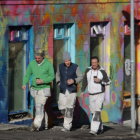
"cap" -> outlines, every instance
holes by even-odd
[[[71,60],[70,53],[68,52],[64,52],[63,56],[63,60],[66,61],[67,60]]]

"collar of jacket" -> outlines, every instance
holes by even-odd
[[[37,65],[39,66],[43,64],[45,60],[45,58],[44,58],[41,63],[38,64],[36,61]]]
[[[67,67],[65,63],[64,62],[64,66]],[[69,68],[72,64],[72,62],[71,62]]]
[[[101,68],[101,66],[99,64],[97,69],[93,69],[91,65],[90,69],[95,70],[100,70]]]

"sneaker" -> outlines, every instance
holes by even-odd
[[[32,132],[37,131],[38,133],[39,129],[40,128],[38,128],[33,125],[32,124],[30,131]]]
[[[91,130],[90,131],[89,133],[96,136],[98,135],[97,132],[95,132]]]
[[[45,130],[48,130],[48,127],[45,127]]]
[[[69,132],[70,130],[66,128],[62,128],[61,131],[65,132]]]
[[[32,132],[36,132],[34,131],[38,132],[39,130],[39,128],[33,127],[31,127],[30,131]]]
[[[38,132],[41,130],[38,128],[37,127],[35,131]]]
[[[45,124],[44,129],[47,130],[48,130],[48,124]]]

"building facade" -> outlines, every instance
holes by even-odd
[[[63,51],[69,51],[73,62],[78,64],[83,74],[85,70],[90,64],[90,57],[94,55],[99,56],[101,65],[105,68],[112,81],[111,85],[106,88],[104,107],[102,114],[102,120],[105,122],[111,122],[122,123],[131,105],[130,102],[130,30],[130,4],[129,0],[50,0],[22,0],[18,1],[14,0],[5,0],[0,2],[0,78],[0,122],[6,123],[10,121],[9,116],[12,114],[18,114],[23,112],[27,112],[33,115],[33,107],[34,103],[32,98],[29,93],[29,89],[23,92],[21,88],[23,76],[25,74],[28,63],[34,58],[34,50],[45,50],[46,56],[54,65],[55,70],[56,72],[57,65],[62,62]],[[140,0],[135,0],[135,35],[136,57],[136,83],[137,81],[136,90],[137,104],[139,106],[138,98],[140,95],[140,38]],[[77,95],[77,105],[75,114],[76,118],[80,122],[86,122],[86,118],[90,119],[91,116],[88,105],[88,94],[86,90],[83,98],[80,97],[80,89],[81,85],[79,85],[79,91]],[[57,103],[58,91],[54,80],[52,93],[53,103]]]

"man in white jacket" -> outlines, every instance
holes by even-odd
[[[107,75],[107,74],[104,69],[100,67],[99,62],[99,58],[95,56],[91,58],[91,66],[86,69],[84,77],[83,76],[82,91],[84,91],[87,87],[89,94],[89,107],[92,114],[93,114],[91,122],[90,133],[94,135],[100,134],[99,133],[100,130],[103,131],[103,127],[101,119],[101,112],[104,100],[104,96],[105,88],[106,85],[110,84],[110,81]]]

